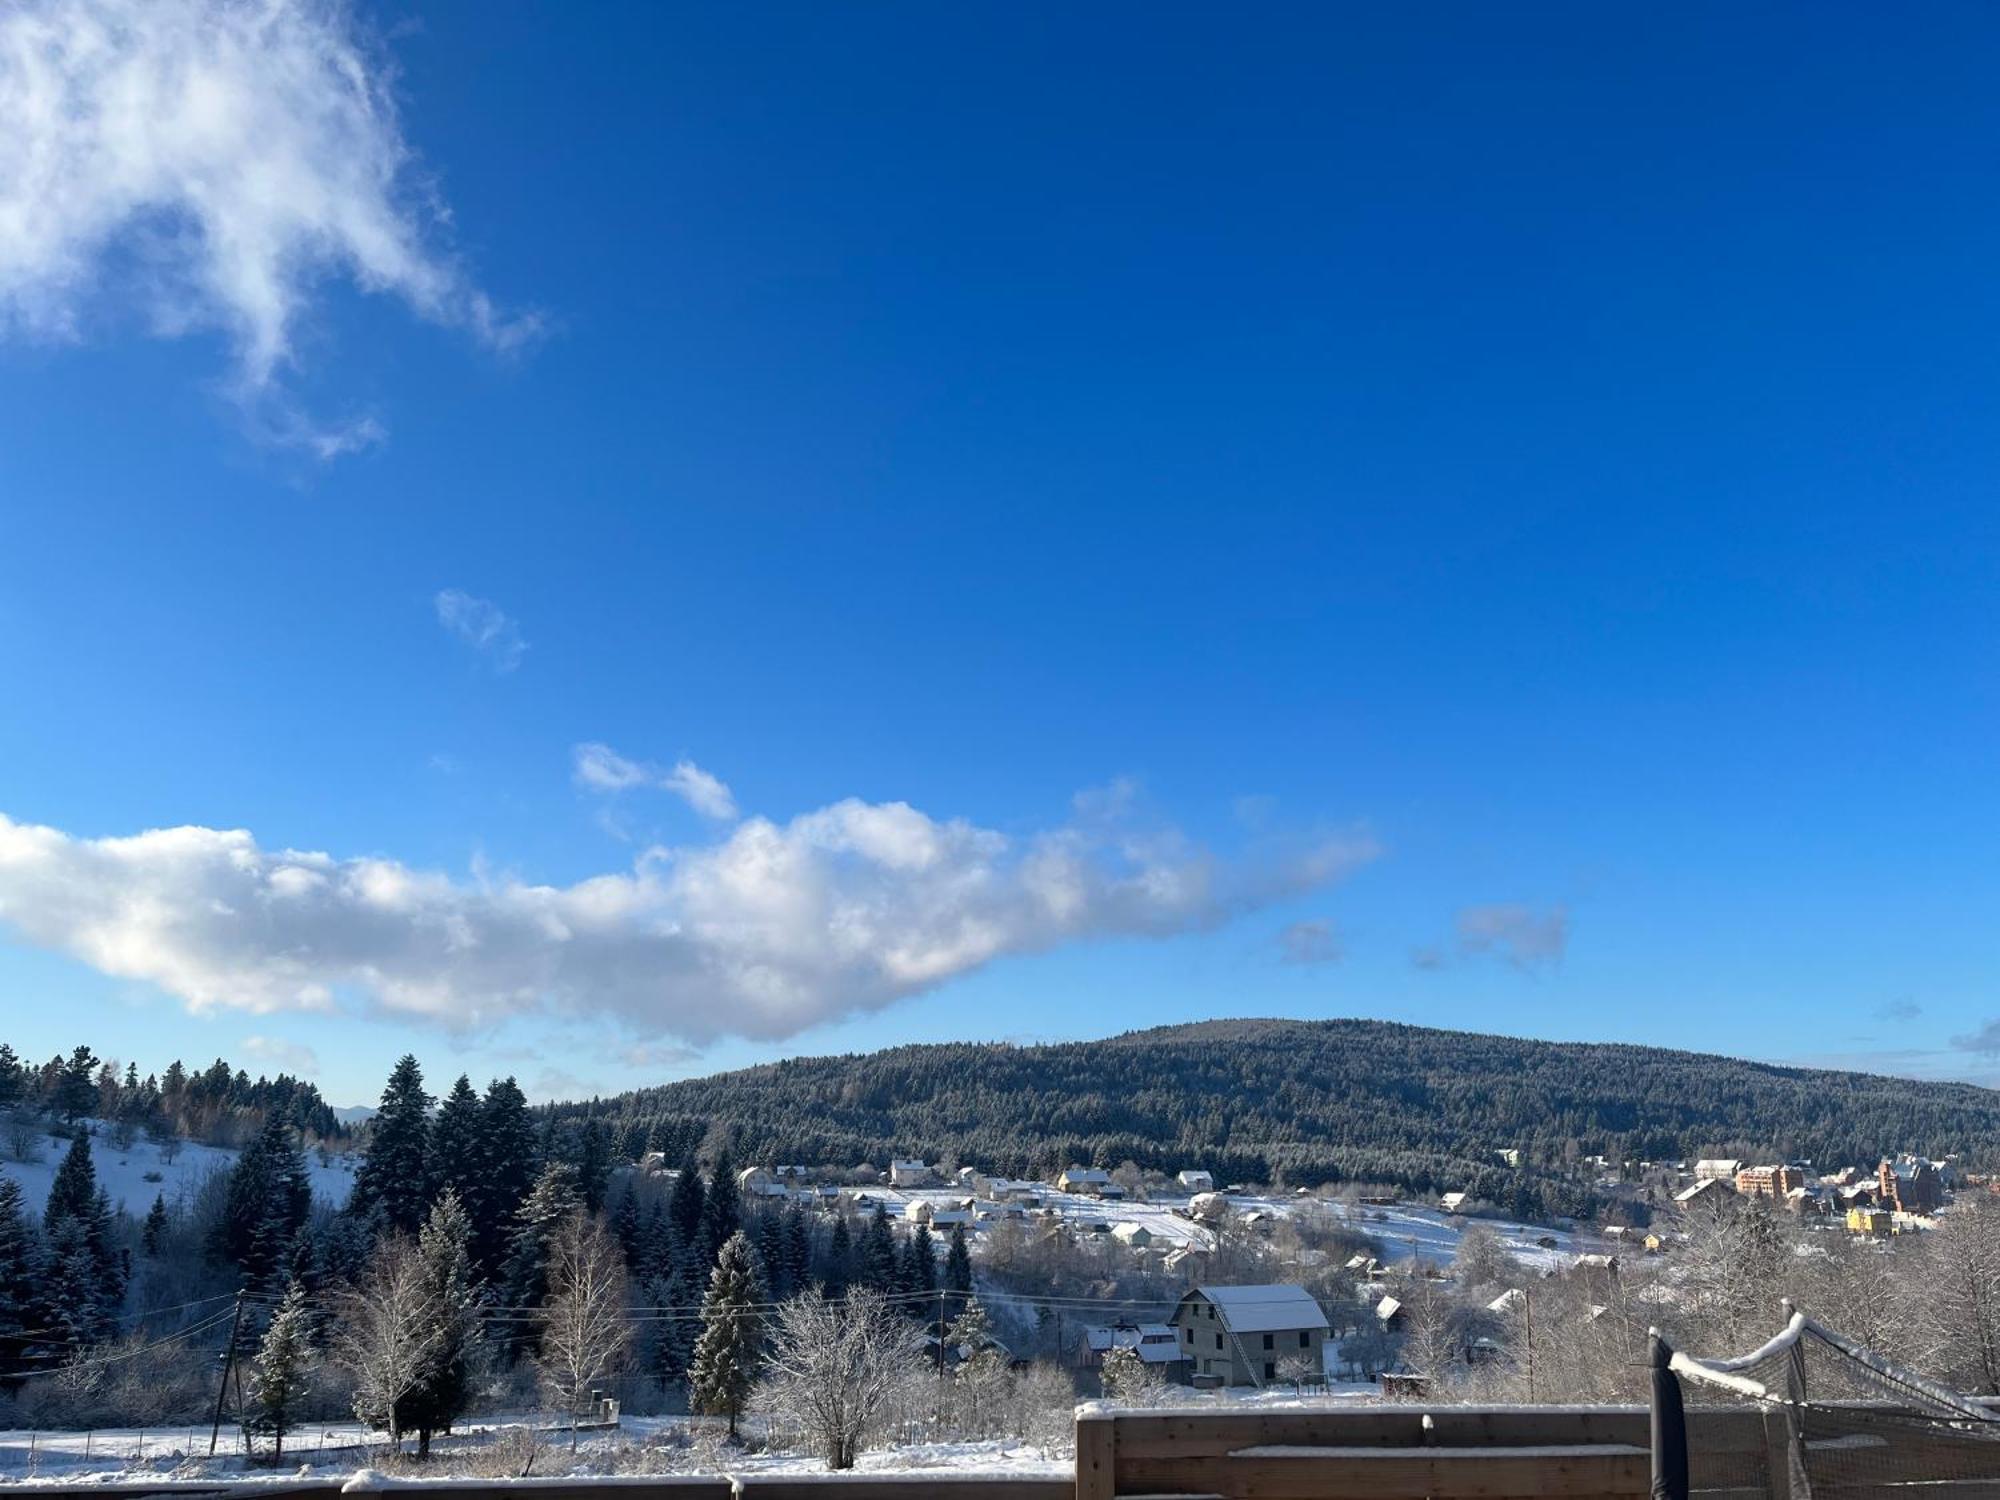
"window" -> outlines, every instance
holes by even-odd
[[[1270,1333],[1263,1334],[1263,1348],[1268,1351],[1274,1349],[1274,1335]]]
[[[1300,1349],[1309,1349],[1311,1346],[1311,1338],[1310,1331],[1302,1330],[1298,1336]]]
[[[1182,1330],[1186,1342],[1191,1345],[1194,1340],[1194,1333],[1191,1327],[1184,1327]]]
[[[1263,1366],[1263,1376],[1266,1381],[1272,1380],[1275,1374],[1274,1365],[1270,1362],[1265,1362]]]
[[[1223,1347],[1223,1336],[1218,1332],[1215,1336],[1215,1347],[1219,1352]]]

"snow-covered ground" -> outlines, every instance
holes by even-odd
[[[91,1145],[93,1163],[99,1182],[115,1204],[136,1216],[145,1214],[157,1194],[164,1193],[169,1204],[191,1194],[212,1172],[234,1166],[237,1151],[182,1141],[176,1155],[141,1135],[125,1150],[114,1146],[109,1128],[97,1123]],[[39,1161],[0,1160],[0,1173],[21,1183],[28,1207],[39,1216],[69,1141],[45,1135],[40,1139]],[[306,1160],[316,1196],[336,1205],[344,1203],[352,1186],[356,1160],[350,1156],[332,1155],[324,1165],[316,1152],[308,1150]]]

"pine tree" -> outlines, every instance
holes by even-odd
[[[282,1270],[293,1241],[310,1212],[312,1195],[309,1177],[293,1131],[277,1111],[271,1111],[258,1135],[242,1152],[230,1174],[224,1210],[211,1229],[209,1249],[213,1258],[239,1266],[249,1284],[264,1290]]]
[[[432,1124],[430,1148],[433,1192],[441,1195],[446,1189],[455,1192],[469,1216],[484,1176],[482,1106],[479,1098],[466,1075],[461,1074],[439,1107]]]
[[[170,1227],[170,1215],[161,1192],[149,1211],[143,1226],[141,1243],[142,1253],[149,1258],[157,1258],[163,1250]]]
[[[692,1406],[700,1415],[727,1416],[732,1440],[753,1384],[760,1360],[762,1328],[758,1304],[764,1299],[756,1271],[754,1250],[740,1230],[727,1240],[719,1253],[701,1312],[702,1326],[693,1357],[690,1374]]]
[[[11,1109],[22,1100],[25,1089],[25,1074],[17,1056],[11,1047],[5,1043],[0,1043],[0,1109]]]
[[[603,1207],[611,1170],[613,1145],[608,1125],[593,1116],[584,1123],[578,1145],[577,1167],[579,1188],[587,1214],[594,1217]]]
[[[421,1070],[414,1056],[405,1054],[394,1067],[370,1126],[367,1151],[351,1192],[349,1211],[359,1217],[378,1216],[380,1227],[413,1235],[420,1228],[429,1200],[430,1177],[428,1113],[432,1100],[424,1091]]]
[[[947,1316],[955,1318],[961,1315],[967,1306],[972,1288],[972,1265],[963,1225],[955,1224],[952,1229],[946,1257],[942,1284],[947,1294],[945,1307]]]
[[[755,1221],[755,1245],[766,1291],[772,1302],[784,1301],[793,1291],[786,1269],[781,1220],[777,1214],[767,1212],[758,1215]]]
[[[929,1303],[919,1300],[935,1292],[937,1287],[937,1265],[934,1239],[927,1224],[919,1222],[906,1240],[903,1261],[902,1289],[911,1295],[913,1309],[919,1317],[932,1317],[935,1310]]]
[[[808,1285],[811,1257],[811,1236],[803,1210],[795,1202],[784,1211],[782,1249],[787,1285],[795,1295]]]
[[[99,1096],[95,1075],[99,1064],[88,1046],[78,1046],[60,1067],[52,1107],[65,1123],[71,1123],[88,1114],[97,1106]]]
[[[524,1095],[512,1077],[490,1082],[482,1101],[479,1124],[479,1181],[475,1192],[465,1202],[473,1227],[473,1257],[479,1278],[491,1283],[502,1277],[518,1214],[541,1169],[532,1121]]]
[[[884,1206],[878,1201],[863,1236],[859,1279],[861,1283],[885,1294],[899,1290],[900,1266],[895,1240]]]
[[[34,1350],[34,1340],[27,1336],[47,1322],[43,1300],[44,1259],[40,1236],[25,1210],[24,1194],[19,1183],[10,1178],[0,1178],[0,1373],[11,1373],[26,1365]]]
[[[313,1357],[313,1314],[303,1288],[295,1284],[285,1294],[262,1338],[251,1371],[248,1431],[273,1436],[273,1458],[281,1457],[284,1435],[294,1427],[309,1386]]]
[[[403,1403],[405,1425],[418,1431],[420,1457],[427,1456],[434,1432],[447,1431],[469,1402],[471,1380],[470,1363],[478,1326],[476,1294],[469,1251],[470,1221],[454,1190],[447,1188],[434,1206],[417,1242],[426,1296],[425,1361],[422,1377]]]
[[[675,1178],[669,1201],[669,1213],[678,1239],[684,1245],[697,1245],[701,1242],[705,1192],[693,1158],[684,1161]],[[712,1251],[704,1256],[704,1271],[713,1258]]]
[[[642,1227],[636,1192],[628,1184],[618,1197],[611,1216],[612,1231],[618,1242],[628,1270],[638,1273],[643,1247]]]
[[[719,1255],[721,1246],[741,1228],[742,1220],[740,1192],[729,1153],[725,1149],[719,1152],[712,1166],[704,1194],[702,1230],[710,1259]]]
[[[85,1221],[73,1216],[60,1219],[48,1232],[42,1291],[47,1325],[61,1342],[75,1349],[97,1342],[108,1329],[103,1307],[100,1263],[93,1251]]]
[[[550,1162],[518,1210],[503,1276],[503,1304],[513,1308],[538,1308],[547,1300],[550,1248],[566,1223],[583,1211],[573,1168],[565,1162]],[[522,1324],[512,1340],[516,1352],[532,1343],[532,1333]]]
[[[73,1139],[55,1174],[44,1210],[43,1227],[51,1232],[65,1219],[83,1220],[90,1216],[97,1187],[97,1182],[88,1132],[79,1132]]]
[[[831,1300],[845,1296],[854,1276],[854,1253],[852,1236],[846,1213],[837,1215],[830,1233],[824,1274],[821,1278],[825,1295]]]

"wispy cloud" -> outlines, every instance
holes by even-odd
[[[1527,972],[1557,965],[1565,954],[1569,933],[1569,918],[1561,906],[1539,911],[1522,904],[1498,903],[1470,906],[1459,910],[1455,920],[1455,941],[1450,952],[1440,945],[1425,945],[1411,950],[1411,963],[1419,969],[1438,970],[1446,967],[1454,955],[1461,959],[1493,956]]]
[[[602,743],[590,742],[572,747],[572,775],[576,785],[593,792],[610,795],[641,788],[665,790],[677,796],[704,817],[719,821],[732,821],[739,815],[734,796],[726,783],[688,759],[681,759],[670,768],[628,758]]]
[[[1922,1006],[1911,999],[1903,998],[1887,1002],[1876,1009],[1873,1014],[1876,1019],[1892,1022],[1908,1022],[1918,1019],[1923,1013]]]
[[[330,422],[309,417],[283,390],[285,374],[298,366],[297,333],[320,283],[341,275],[365,291],[393,293],[425,320],[460,328],[494,349],[511,349],[536,335],[535,319],[503,315],[443,244],[446,210],[416,171],[391,89],[392,65],[341,0],[14,0],[0,9],[0,289],[0,323],[30,337],[76,340],[91,323],[135,315],[160,337],[219,330],[234,350],[227,388],[262,436],[330,458],[380,440],[381,424],[368,414]]]
[[[2000,1057],[2000,1017],[1985,1022],[1972,1032],[1950,1037],[1950,1046],[1960,1051]]]
[[[960,819],[937,820],[906,804],[844,801],[780,822],[751,816],[711,843],[647,850],[629,867],[560,887],[477,871],[467,880],[385,859],[263,848],[248,832],[187,826],[99,840],[0,818],[0,921],[26,942],[71,954],[109,976],[148,981],[202,1011],[348,1010],[359,999],[390,1013],[463,1029],[526,1014],[593,1015],[626,1024],[636,1036],[703,1044],[722,1034],[774,1039],[934,988],[1006,958],[1109,937],[1166,936],[1210,927],[1326,884],[1375,856],[1373,841],[1354,835],[1272,841],[1232,861],[1162,827],[1143,838],[1068,824],[1020,840]]]
[[[496,672],[505,673],[517,668],[528,648],[515,622],[498,605],[455,588],[447,588],[435,595],[433,602],[439,623],[449,632],[481,654]]]
[[[261,1035],[245,1037],[240,1048],[246,1055],[291,1074],[310,1078],[318,1075],[320,1066],[316,1052],[310,1046]]]
[[[1278,940],[1283,962],[1294,965],[1316,965],[1337,962],[1346,955],[1339,931],[1329,919],[1306,919],[1293,922],[1279,931]]]

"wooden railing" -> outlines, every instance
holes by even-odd
[[[1550,1496],[1613,1500],[1650,1493],[1650,1417],[1644,1406],[1503,1407],[1385,1405],[1336,1410],[1146,1411],[1081,1410],[1076,1429],[1076,1500],[1118,1500],[1122,1497],[1201,1495],[1243,1500],[1511,1500]],[[1705,1470],[1726,1486],[1701,1491],[1715,1500],[1747,1500],[1766,1461],[1766,1432],[1757,1412],[1745,1411],[1690,1412],[1691,1442],[1704,1444]]]

